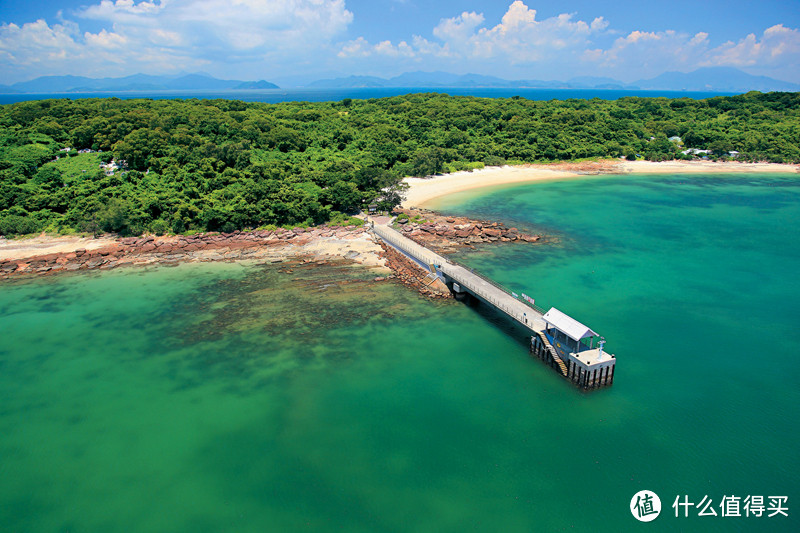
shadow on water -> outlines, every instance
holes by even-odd
[[[513,340],[515,344],[529,351],[531,332],[519,323],[480,298],[469,293],[461,303],[483,318],[487,322]]]

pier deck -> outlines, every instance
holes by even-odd
[[[456,293],[467,292],[484,301],[509,317],[531,332],[531,352],[552,367],[560,374],[583,389],[595,388],[612,385],[616,360],[613,354],[581,345],[580,340],[598,335],[582,324],[553,308],[545,321],[545,311],[532,304],[518,298],[507,289],[467,267],[456,263],[411,240],[386,225],[372,224],[372,231],[381,239],[422,265],[427,265],[432,271],[431,276],[439,275]],[[561,344],[559,334],[566,340],[567,331],[575,344],[568,342]],[[581,329],[584,333],[571,331],[576,328]]]
[[[490,304],[523,326],[529,329],[535,334],[545,329],[546,325],[542,318],[544,313],[516,298],[496,285],[463,266],[452,263],[448,259],[409,239],[393,229],[386,226],[376,224],[372,229],[380,238],[423,263],[437,265],[440,272],[447,278]]]

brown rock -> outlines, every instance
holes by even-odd
[[[51,253],[53,254],[48,254],[32,258],[31,260],[37,262],[42,262],[44,263],[54,261],[59,257],[59,254],[55,253]]]

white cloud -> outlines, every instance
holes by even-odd
[[[536,11],[527,7],[522,1],[516,0],[509,7],[498,25],[490,28],[482,27],[485,20],[483,14],[464,12],[458,16],[441,20],[431,33],[441,42],[432,42],[418,36],[413,39],[413,56],[425,55],[470,60],[498,59],[513,64],[523,64],[545,59],[555,51],[564,50],[584,50],[593,34],[603,32],[609,24],[602,17],[594,19],[591,23],[573,19],[573,14],[564,14],[539,21],[536,17]],[[377,49],[365,43],[357,49],[359,54],[378,53]],[[349,53],[343,49],[343,56]]]
[[[598,17],[589,22],[578,19],[574,14],[567,13],[539,20],[536,11],[520,0],[514,0],[497,25],[487,25],[483,13],[465,12],[451,18],[442,19],[432,30],[433,40],[417,35],[408,42],[404,41],[405,53],[396,55],[395,71],[410,66],[409,60],[424,62],[428,69],[453,69],[465,71],[483,67],[487,72],[507,77],[529,77],[531,72],[546,72],[545,77],[570,76],[585,74],[614,76],[626,81],[657,75],[668,70],[690,71],[703,66],[718,65],[745,67],[752,71],[760,69],[765,73],[779,78],[800,81],[800,30],[777,25],[765,30],[760,38],[752,34],[736,42],[730,42],[714,47],[708,32],[687,33],[668,29],[657,31],[631,31],[624,35],[611,28],[608,19]],[[339,58],[357,58],[365,64],[395,48],[391,43],[385,41],[375,46],[361,37],[340,47]]]
[[[337,55],[342,58],[349,57],[366,57],[372,54],[374,48],[367,40],[362,37],[358,37],[358,38],[343,45]]]
[[[358,38],[343,45],[338,53],[338,57],[342,58],[361,57],[368,57],[372,55],[394,57],[414,57],[416,54],[412,47],[404,40],[395,45],[388,40],[372,45],[362,37]]]
[[[634,70],[637,77],[653,75],[669,70],[682,70],[696,67],[699,59],[703,57],[709,47],[708,34],[702,32],[692,35],[669,30],[658,32],[634,31],[623,37],[617,38],[609,49],[588,49],[583,56],[584,62],[596,64],[603,68],[612,69],[617,71]]]
[[[780,25],[721,44],[711,42],[714,37],[705,32],[689,33],[671,30],[618,32],[601,16],[587,21],[570,12],[542,19],[521,0],[512,1],[499,21],[487,21],[483,13],[468,11],[440,20],[436,26],[402,40],[368,40],[359,36],[343,41],[354,16],[340,0],[91,0],[97,2],[76,12],[77,20],[91,19],[100,30],[89,33],[60,13],[56,23],[39,20],[23,24],[0,24],[0,72],[5,83],[45,74],[72,74],[114,76],[140,71],[150,73],[204,69],[221,76],[228,74],[248,79],[308,71],[332,70],[394,75],[410,67],[493,74],[508,78],[566,78],[576,75],[606,75],[629,81],[671,70],[689,71],[702,66],[733,66],[800,82],[800,30]]]
[[[709,58],[703,63],[707,65],[720,65],[740,67],[781,65],[787,62],[796,69],[800,68],[800,31],[779,24],[768,28],[764,31],[760,40],[752,33],[736,43],[730,41],[710,51]]]
[[[77,23],[71,22],[49,25],[43,20],[22,25],[6,24],[0,26],[0,69],[12,65],[17,73],[32,72],[45,66],[50,67],[52,73],[108,74],[100,64],[100,59],[108,59],[114,65],[126,65],[128,72],[113,71],[112,74],[128,73],[132,70],[188,70],[213,62],[223,66],[244,62],[255,63],[269,61],[275,68],[297,60],[300,55],[312,53],[328,47],[333,40],[344,32],[353,19],[352,13],[346,9],[344,0],[157,0],[136,2],[132,0],[103,0],[78,12],[77,17],[98,21],[106,27],[97,33],[79,32]],[[81,63],[91,57],[92,63]],[[114,56],[104,55],[113,50]],[[150,64],[156,58],[157,65]]]
[[[700,32],[693,35],[672,31],[650,32],[634,31],[615,40],[612,46],[607,49],[587,49],[582,56],[585,64],[596,64],[603,68],[621,72],[628,70],[636,73],[636,77],[655,75],[668,70],[688,71],[707,66],[732,66],[771,75],[780,79],[797,79],[797,73],[800,68],[800,31],[779,25],[765,29],[760,39],[751,33],[737,42],[730,41],[713,48],[708,33]]]
[[[457,17],[442,20],[438,26],[433,29],[433,34],[440,39],[444,41],[458,41],[462,42],[467,40],[474,34],[474,30],[484,22],[484,15],[473,12],[464,12]]]
[[[245,55],[278,50],[307,50],[326,44],[334,37],[342,33],[352,21],[353,15],[345,7],[344,0],[167,0],[135,3],[131,0],[103,0],[98,4],[87,8],[80,14],[84,17],[110,22],[115,31],[136,37],[139,42],[158,44],[164,43],[163,36],[168,35],[170,41],[183,46],[195,46],[202,50],[215,49],[226,52],[236,58],[237,54]]]

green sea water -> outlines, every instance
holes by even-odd
[[[528,354],[524,337],[493,314],[455,302],[431,302],[396,284],[370,281],[375,274],[344,265],[261,265],[253,263],[211,263],[69,275],[2,284],[0,293],[0,532],[324,531],[796,531],[800,437],[796,364],[800,302],[800,179],[787,175],[608,177],[521,186],[452,197],[439,206],[443,211],[500,220],[552,236],[556,243],[538,246],[508,244],[461,254],[459,258],[545,306],[554,305],[602,333],[619,360],[614,386],[584,394]],[[707,495],[718,513],[722,496],[788,496],[788,517],[675,517],[671,505],[678,494],[697,502]],[[662,515],[648,525],[635,521],[629,510],[631,497],[644,488],[662,497]]]

